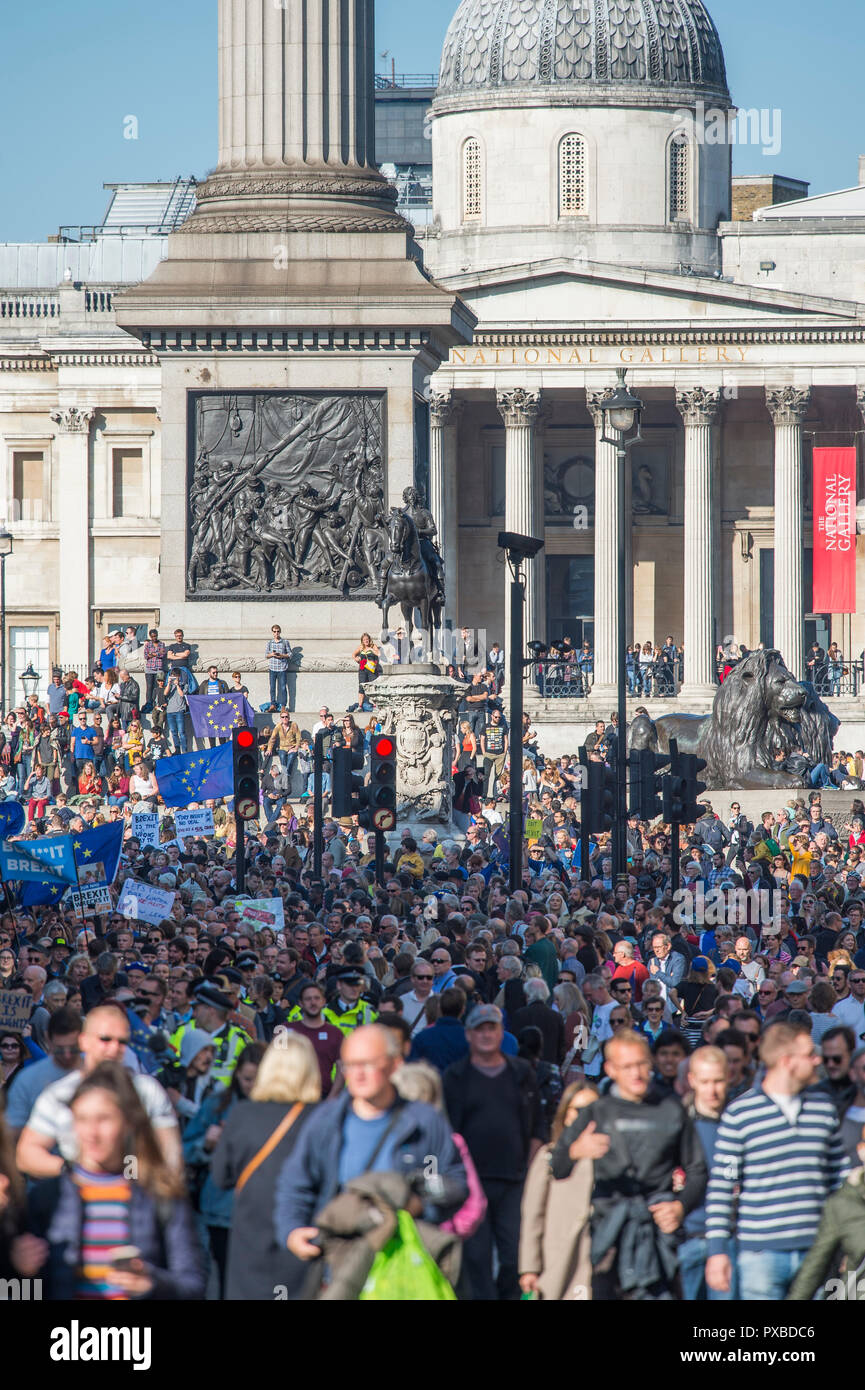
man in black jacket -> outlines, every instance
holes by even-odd
[[[501,1011],[495,1005],[477,1005],[465,1021],[470,1055],[450,1066],[444,1074],[445,1101],[451,1128],[464,1138],[483,1185],[488,1205],[486,1217],[476,1233],[464,1243],[465,1269],[472,1299],[479,1301],[519,1300],[518,1259],[521,1196],[528,1165],[547,1136],[534,1069],[524,1060],[502,1054],[503,1024]],[[499,1269],[495,1282],[492,1273],[493,1245],[498,1253]]]
[[[672,1300],[676,1270],[675,1235],[687,1214],[701,1203],[707,1185],[707,1167],[695,1126],[675,1097],[662,1097],[651,1089],[652,1060],[647,1038],[627,1031],[609,1040],[605,1050],[605,1068],[613,1083],[611,1091],[581,1111],[576,1121],[566,1129],[553,1150],[551,1167],[554,1178],[568,1178],[577,1160],[590,1157],[594,1162],[592,1233],[593,1295],[594,1300]],[[686,1174],[682,1191],[674,1196],[673,1173],[680,1168]]]
[[[561,1066],[566,1054],[564,1020],[561,1014],[553,1011],[549,1004],[550,991],[545,981],[538,978],[525,981],[524,992],[527,1002],[526,1006],[516,1011],[510,1021],[510,1029],[517,1038],[525,1027],[538,1027],[543,1037],[543,1061]]]
[[[140,706],[140,685],[125,668],[119,671],[119,692],[118,711],[122,726],[125,731],[130,722],[137,717]]]

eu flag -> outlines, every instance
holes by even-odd
[[[121,821],[74,834],[72,845],[82,888],[102,883],[112,884],[116,876],[122,850],[124,828]],[[57,904],[67,891],[67,884],[28,883],[21,886],[20,899],[22,907],[30,907]]]
[[[235,728],[254,727],[254,712],[245,695],[236,692],[222,695],[188,695],[187,700],[194,734],[198,737],[221,737],[230,736]]]
[[[195,801],[233,796],[233,755],[231,743],[216,748],[157,760],[155,767],[157,785],[166,807],[185,808]]]

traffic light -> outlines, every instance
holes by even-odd
[[[684,778],[675,770],[670,774],[664,777],[662,782],[663,790],[663,798],[662,813],[664,822],[670,824],[680,824],[685,823],[684,810],[684,799],[685,787]]]
[[[682,794],[682,821],[686,824],[692,824],[700,818],[702,812],[697,800],[707,789],[707,785],[697,779],[697,774],[706,768],[707,762],[692,754],[681,754],[679,758],[679,769],[683,785]]]
[[[370,771],[366,809],[361,815],[361,825],[381,831],[390,831],[395,828],[397,821],[396,807],[397,803],[396,791],[397,757],[395,739],[388,734],[373,735],[370,751]]]
[[[345,744],[333,744],[331,751],[332,773],[332,815],[338,818],[360,816],[368,803],[368,793],[362,773],[365,761],[364,753],[355,751]]]
[[[242,821],[253,821],[259,818],[260,792],[259,759],[257,737],[254,729],[242,728],[233,732],[233,779],[235,816]]]
[[[650,750],[632,750],[629,758],[630,778],[629,814],[638,816],[641,821],[651,822],[663,814],[663,789],[665,778],[658,772],[670,764],[670,755],[657,754]]]
[[[584,768],[584,772],[580,806],[581,824],[591,833],[595,834],[610,831],[613,826],[615,811],[616,774],[602,762],[589,760],[585,749],[580,749],[580,758]]]

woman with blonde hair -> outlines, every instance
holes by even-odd
[[[520,1286],[523,1292],[550,1301],[584,1301],[591,1298],[591,1266],[589,1221],[594,1174],[592,1161],[588,1159],[577,1161],[568,1179],[554,1180],[550,1168],[550,1153],[565,1129],[575,1121],[579,1111],[597,1100],[597,1090],[583,1081],[567,1086],[559,1104],[551,1129],[551,1142],[538,1151],[529,1169],[522,1198],[519,1258]]]
[[[263,1055],[249,1098],[233,1107],[214,1151],[211,1166],[211,1180],[218,1188],[235,1192],[228,1249],[225,1298],[230,1301],[299,1299],[306,1272],[304,1265],[286,1249],[277,1246],[273,1225],[276,1181],[302,1129],[321,1097],[321,1074],[314,1049],[307,1037],[292,1031],[280,1031]]]

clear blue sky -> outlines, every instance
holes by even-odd
[[[204,175],[216,159],[216,0],[149,0],[131,4],[116,0],[3,0],[2,48],[3,78],[0,91],[0,240],[41,240],[61,225],[99,221],[107,201],[101,183]],[[850,186],[857,180],[857,156],[865,151],[861,90],[865,42],[857,6],[846,0],[708,0],[724,43],[732,93],[739,106],[777,108],[782,112],[782,149],[777,158],[765,158],[759,149],[736,149],[733,162],[736,173],[776,172],[811,180],[812,193]],[[432,72],[437,68],[443,36],[458,0],[378,0],[377,49],[394,55],[399,72]],[[123,120],[131,114],[139,120],[139,140],[123,139]]]

